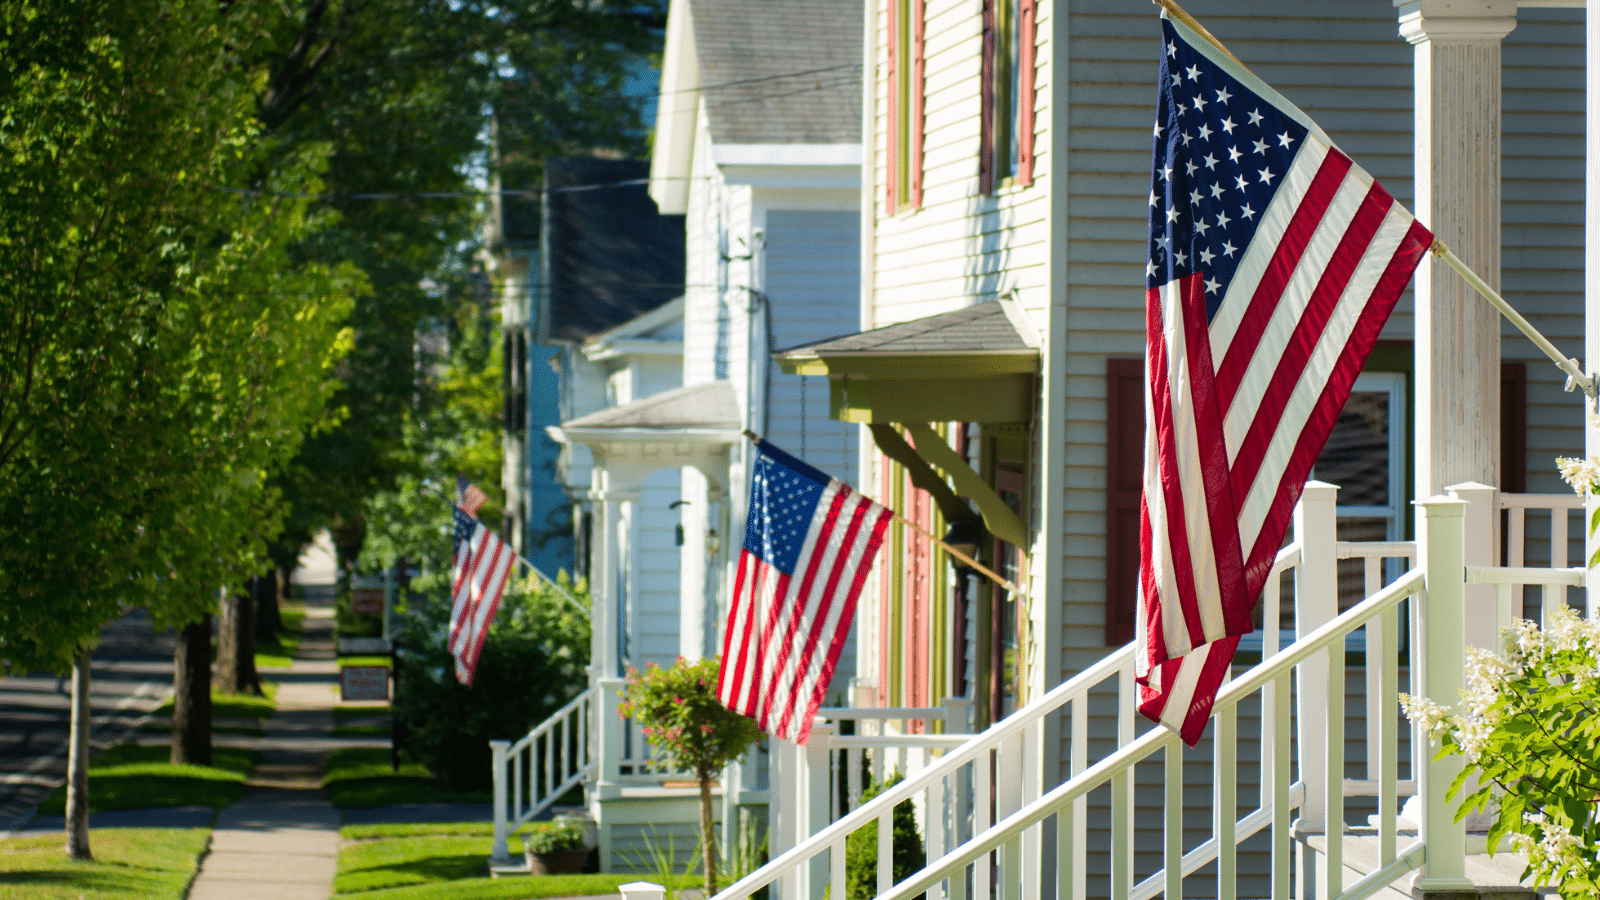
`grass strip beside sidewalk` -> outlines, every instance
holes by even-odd
[[[492,845],[492,823],[471,823],[397,824],[346,826],[340,832],[343,841],[335,883],[336,900],[521,900],[525,898],[569,897],[617,893],[619,885],[652,877],[616,873],[486,878],[487,861]],[[689,878],[675,879],[673,887],[691,886]]]
[[[257,640],[255,659],[257,668],[290,668],[297,653],[303,634],[303,624],[306,617],[306,611],[303,601],[280,604],[280,616],[283,626],[273,642]]]
[[[363,808],[410,803],[445,802],[487,802],[491,799],[488,792],[459,792],[451,789],[432,775],[425,767],[413,761],[403,762],[398,772],[392,770],[389,748],[351,748],[334,751],[329,758],[323,785],[330,802],[338,808]]]
[[[123,744],[101,751],[92,758],[89,767],[89,797],[91,813],[112,810],[188,806],[226,807],[235,802],[243,789],[245,780],[258,755],[256,751],[236,748],[214,747],[212,766],[171,765],[169,746]],[[43,815],[64,815],[65,789],[64,785],[51,792],[40,804],[38,812]]]
[[[182,900],[197,868],[199,859],[209,840],[211,829],[92,829],[90,844],[96,860],[84,862],[69,860],[62,849],[61,835],[30,836],[0,841],[0,900],[125,900],[134,896],[143,900]]]

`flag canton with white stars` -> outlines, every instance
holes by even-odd
[[[1200,274],[1209,317],[1214,316],[1245,251],[1308,132],[1305,127],[1250,90],[1180,38],[1170,22],[1163,20],[1164,42],[1154,144],[1147,273],[1147,289],[1195,274]]]
[[[751,492],[744,548],[786,574],[792,575],[822,494],[831,480],[819,471],[762,442],[758,447],[751,484]]]
[[[453,552],[458,554],[462,544],[470,541],[478,525],[477,521],[458,507],[453,509],[454,519]]]

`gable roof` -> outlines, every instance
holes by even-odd
[[[602,410],[562,423],[561,431],[571,433],[597,430],[674,430],[687,429],[737,433],[742,427],[739,409],[732,385],[726,381],[714,381],[708,383],[670,390],[626,404]]]
[[[699,74],[714,144],[850,143],[860,141],[863,5],[857,0],[690,0]]]
[[[683,294],[685,263],[684,217],[660,215],[643,182],[650,168],[645,161],[576,157],[545,160],[546,201],[542,234],[542,264],[537,321],[539,342],[581,341],[629,321]]]

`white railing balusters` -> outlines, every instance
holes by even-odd
[[[1328,689],[1324,732],[1326,737],[1325,814],[1326,861],[1328,891],[1331,897],[1342,894],[1344,806],[1344,761],[1345,663],[1344,642],[1342,638],[1329,644],[1326,655]]]
[[[1378,690],[1381,700],[1377,705],[1378,726],[1375,741],[1367,747],[1368,756],[1377,755],[1380,761],[1376,777],[1378,784],[1378,812],[1380,847],[1380,867],[1390,865],[1396,857],[1398,799],[1397,795],[1398,763],[1398,613],[1392,608],[1380,614],[1378,632],[1382,652],[1377,656],[1380,672]],[[1368,664],[1370,669],[1373,651],[1369,643]],[[1368,631],[1373,631],[1369,622]]]
[[[508,838],[513,831],[552,805],[569,790],[581,784],[593,774],[594,766],[587,742],[579,741],[572,754],[566,753],[574,724],[580,729],[594,712],[594,691],[590,689],[584,691],[516,742],[491,741],[494,792],[493,805],[495,833],[491,861],[496,866],[510,865]],[[541,769],[546,773],[542,785],[539,776]]]
[[[1214,766],[1215,793],[1213,802],[1214,830],[1219,848],[1217,876],[1219,900],[1236,900],[1237,864],[1237,850],[1236,831],[1238,808],[1237,769],[1237,708],[1229,707],[1217,712],[1214,727],[1215,743]]]
[[[1163,751],[1165,790],[1163,817],[1163,863],[1165,875],[1164,889],[1166,897],[1182,897],[1184,812],[1183,793],[1184,780],[1183,771],[1183,744],[1175,742]]]

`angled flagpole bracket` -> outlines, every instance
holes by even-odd
[[[1527,337],[1567,376],[1565,390],[1570,392],[1576,388],[1581,389],[1592,405],[1598,400],[1595,376],[1584,373],[1581,363],[1576,359],[1564,355],[1497,292],[1455,255],[1443,241],[1435,237],[1431,251],[1458,273],[1481,295]]]

